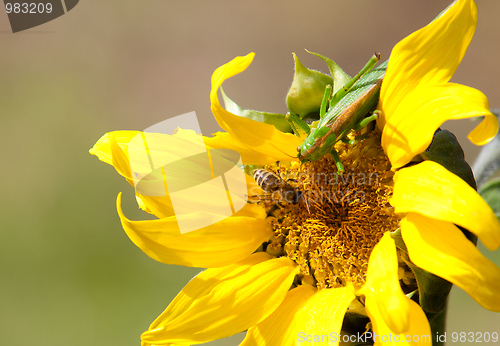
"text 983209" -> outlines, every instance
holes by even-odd
[[[41,2],[39,3],[5,3],[6,12],[9,13],[17,13],[15,14],[21,13],[28,14],[47,13],[51,13],[53,9],[52,3],[45,3]]]
[[[53,20],[63,15],[75,7],[79,0],[20,0],[4,0],[5,10],[10,22],[12,29],[14,33],[35,27]]]

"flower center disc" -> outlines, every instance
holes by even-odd
[[[318,161],[301,164],[295,161],[286,166],[280,165],[271,169],[290,185],[302,191],[299,200],[295,203],[276,203],[262,202],[269,213],[275,235],[265,251],[276,256],[287,256],[301,267],[299,278],[304,282],[320,288],[332,288],[344,286],[350,282],[358,287],[364,284],[370,253],[385,231],[395,231],[399,226],[399,219],[388,202],[393,190],[393,173],[390,169],[390,164],[380,144],[380,132],[374,131],[352,145],[341,142],[335,144],[345,171],[338,173],[333,159],[327,156]]]

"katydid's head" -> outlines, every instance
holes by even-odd
[[[309,152],[308,154],[307,146],[308,147],[306,143],[307,142],[307,138],[297,149],[297,156],[298,158],[301,162],[303,164],[307,162],[314,161],[309,157],[311,156]]]

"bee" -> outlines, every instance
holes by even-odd
[[[255,169],[253,172],[253,176],[258,186],[263,190],[268,193],[272,193],[279,192],[281,196],[281,199],[288,203],[295,204],[299,202],[300,198],[304,197],[301,191],[297,188],[292,187],[289,183],[280,178],[279,176],[272,172],[268,170],[264,169]],[[309,206],[305,199],[307,209],[309,212]]]

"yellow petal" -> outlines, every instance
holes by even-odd
[[[232,216],[219,221],[217,215],[199,212],[188,215],[174,216],[155,220],[131,221],[125,217],[121,209],[121,196],[119,195],[117,201],[118,213],[123,227],[132,242],[152,258],[163,263],[205,268],[220,267],[242,260],[248,256],[265,241],[269,239],[272,234],[270,227],[264,219],[265,215],[261,214],[261,218],[255,218],[257,206],[249,205],[236,216]],[[181,234],[179,227],[179,220],[188,218],[190,222],[197,222],[198,218],[204,221],[213,219],[213,224],[195,231]],[[245,212],[252,216],[244,216]]]
[[[436,19],[425,27],[413,33],[398,43],[392,50],[386,75],[382,84],[379,107],[383,112],[379,125],[381,129],[393,114],[399,103],[409,92],[418,87],[446,83],[453,75],[462,59],[473,36],[477,22],[477,7],[473,0],[458,0]]]
[[[468,137],[471,142],[477,145],[484,145],[488,143],[495,137],[499,130],[499,125],[497,117],[490,113],[486,113],[484,118],[479,125],[478,125],[469,133]]]
[[[154,215],[159,218],[162,218],[174,216],[175,214],[171,200],[168,194],[165,196],[148,196],[139,194],[136,190],[136,197],[139,207],[144,210]]]
[[[298,267],[288,258],[271,259],[267,253],[257,253],[240,262],[226,267],[215,269],[207,269],[191,280],[174,299],[163,313],[153,322],[148,330],[141,337],[145,345],[152,345],[168,343],[176,343],[197,344],[229,336],[245,330],[257,324],[266,318],[281,304],[293,282]]]
[[[97,156],[102,161],[108,164],[113,165],[118,172],[120,174],[126,178],[131,182],[133,178],[131,172],[127,152],[128,151],[126,146],[130,141],[131,139],[140,134],[140,131],[114,131],[103,135],[89,151],[93,155]]]
[[[160,218],[168,217],[198,211],[212,212],[220,214],[227,211],[224,215],[228,216],[237,212],[239,207],[247,208],[247,203],[248,197],[259,195],[265,193],[256,183],[253,177],[245,174],[237,179],[237,185],[242,187],[233,189],[233,185],[228,186],[229,191],[218,185],[208,185],[204,187],[198,186],[198,194],[187,193],[177,194],[175,197],[175,209],[167,190],[166,196],[154,196],[142,195],[136,191],[137,198],[142,209],[152,213],[156,216]],[[231,181],[227,179],[234,175],[226,175],[226,182]],[[246,188],[246,193],[239,190],[244,187]],[[208,196],[210,198],[201,198],[198,196]],[[244,177],[245,181],[239,181]],[[194,199],[193,194],[198,197]],[[233,209],[229,209],[232,205]],[[264,208],[260,207],[261,211]],[[238,208],[233,207],[238,206]]]
[[[264,346],[271,345],[294,345],[297,340],[297,329],[294,322],[294,317],[311,298],[317,293],[317,289],[309,285],[302,285],[289,291],[281,305],[267,318],[263,321],[255,326],[251,327],[247,332],[246,336],[240,346],[260,345]]]
[[[225,110],[220,104],[217,93],[219,88],[225,80],[245,70],[253,60],[254,52],[245,56],[241,56],[218,68],[212,75],[212,87],[210,95],[212,111],[217,121],[222,128],[236,138],[242,143],[265,156],[270,156],[274,158],[274,162],[279,161],[289,161],[296,158],[297,154],[297,147],[301,144],[301,140],[292,134],[283,133],[275,128],[274,126],[238,116]]]
[[[176,133],[172,135],[161,133],[150,133],[139,131],[116,131],[107,133],[101,137],[90,151],[90,153],[97,156],[102,161],[114,166],[120,174],[131,180],[136,179],[138,174],[146,174],[166,164],[180,160],[198,153],[206,152],[208,148],[204,144],[202,136],[197,134],[191,130],[178,129]]]
[[[416,165],[402,169],[395,174],[394,178],[395,184],[393,196],[390,201],[396,213],[404,213],[415,212],[436,219],[453,223],[463,227],[478,236],[485,246],[491,250],[496,250],[500,244],[500,225],[494,213],[489,206],[476,191],[461,179],[433,161],[425,161]]]
[[[218,132],[212,138],[204,137],[204,141],[209,147],[217,149],[229,149],[237,151],[241,156],[243,163],[245,164],[262,165],[273,164],[277,161],[275,157],[262,152],[244,144],[237,139],[229,133],[222,132]]]
[[[498,122],[496,118],[489,110],[488,101],[485,95],[476,89],[457,84],[447,83],[448,84],[416,89],[405,97],[394,110],[383,129],[382,140],[382,145],[391,162],[393,169],[399,168],[411,161],[413,157],[422,152],[431,144],[434,133],[445,121],[453,119],[461,119],[485,115],[486,117],[476,129],[472,131],[469,138],[479,144],[484,144],[491,140],[498,131]]]
[[[431,329],[425,314],[419,305],[405,296],[408,303],[409,308],[407,312],[407,316],[409,328],[405,333],[397,334],[387,325],[383,313],[378,308],[378,306],[367,301],[366,308],[367,313],[372,323],[373,329],[373,335],[374,345],[377,346],[382,346],[421,345],[432,345]],[[372,332],[367,333],[372,334]]]
[[[152,174],[148,175],[159,168],[164,161],[163,159],[174,161],[189,155],[186,148],[198,147],[199,141],[195,140],[199,138],[192,130],[179,130],[175,136],[158,133],[144,133],[140,131],[116,131],[108,133],[102,136],[90,151],[91,154],[95,155],[102,161],[114,166],[118,173],[125,177],[130,184],[135,187],[140,183],[140,187],[136,193],[140,206],[160,218],[174,215],[174,209],[164,181],[164,174],[156,175]],[[160,192],[151,195],[142,190],[155,190]],[[162,163],[151,167],[153,162],[158,161]],[[193,151],[205,149],[198,148]],[[174,152],[171,148],[176,148]]]
[[[366,298],[365,303],[365,308],[376,312],[392,332],[394,334],[399,334],[407,332],[410,326],[409,315],[409,300],[402,291],[399,283],[398,272],[398,262],[396,249],[394,241],[391,237],[389,232],[386,232],[371,253],[368,266],[366,283],[356,294],[364,294]]]
[[[173,136],[160,133],[147,133],[136,131],[118,131],[109,133],[102,137],[90,151],[104,161],[112,165],[135,187],[139,205],[145,210],[154,214],[160,218],[199,211],[223,214],[229,216],[244,206],[254,184],[253,179],[245,175],[234,163],[240,159],[238,153],[234,152],[233,158],[226,157],[231,150],[223,152],[207,146],[202,137],[191,130],[179,129]]]
[[[401,227],[403,239],[407,247],[411,261],[419,267],[447,280],[463,289],[482,306],[493,311],[500,312],[500,269],[492,262],[483,256],[479,251],[463,234],[456,226],[448,222],[431,219],[415,213],[409,213],[401,222]]]
[[[289,291],[285,299],[275,312],[262,322],[248,330],[246,337],[240,346],[258,345],[262,346],[273,345],[338,345],[339,335],[347,308],[354,298],[354,290],[352,286],[340,288],[318,290],[309,285],[302,285]]]

